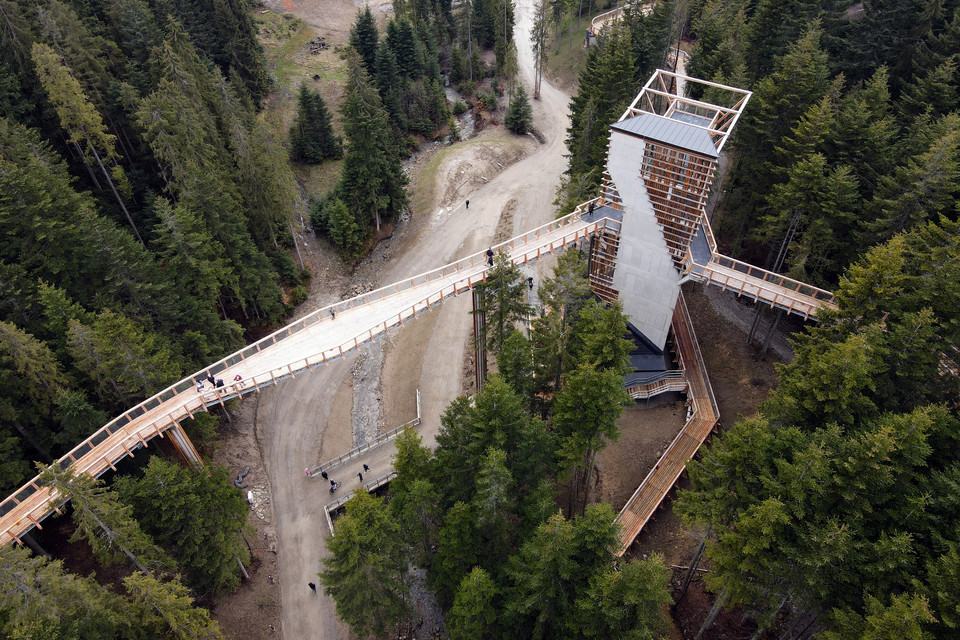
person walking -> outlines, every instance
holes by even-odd
[[[312,591],[316,594],[317,593],[317,589],[315,583],[311,582],[308,582],[308,585]]]
[[[369,466],[367,464],[363,464],[363,471],[365,472],[369,472],[370,470]]]
[[[468,198],[465,203],[467,211],[469,208],[469,206],[470,202]]]
[[[306,468],[304,469],[306,477],[310,477],[310,472],[309,468]]]
[[[488,248],[485,255],[487,256],[487,261],[488,265],[493,266],[493,261],[494,253],[492,250],[492,248]]]
[[[362,472],[360,472],[357,474],[361,483],[363,482],[363,477]]]
[[[328,479],[328,475],[326,471],[321,471],[321,475],[324,480]]]

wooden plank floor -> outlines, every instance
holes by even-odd
[[[216,364],[225,366],[215,374],[226,382],[222,389],[198,392],[193,381],[203,378],[202,372],[197,372],[124,414],[130,419],[121,426],[105,427],[60,460],[72,465],[75,471],[98,476],[115,463],[180,421],[223,400],[250,392],[325,363],[336,358],[452,296],[465,292],[484,278],[488,267],[486,255],[479,253],[436,270],[332,306],[337,312],[332,316],[329,307],[319,310]],[[514,263],[524,264],[571,245],[616,222],[604,219],[589,223],[580,220],[582,209],[495,247],[507,253]],[[5,512],[0,518],[0,545],[8,543],[35,526],[63,502],[63,498],[40,486],[37,477],[2,502]],[[242,376],[242,381],[234,382],[234,376]],[[292,326],[303,327],[293,334]]]
[[[688,385],[688,398],[693,408],[693,413],[676,437],[624,506],[617,518],[621,525],[621,545],[616,555],[623,555],[663,501],[684,470],[687,462],[693,457],[717,424],[719,417],[685,303],[681,294],[674,312],[672,327],[678,354]]]

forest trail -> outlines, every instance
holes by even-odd
[[[315,581],[326,551],[324,540],[328,532],[322,506],[330,501],[328,486],[319,480],[306,478],[302,470],[346,451],[354,445],[350,414],[353,403],[355,353],[337,364],[263,392],[257,409],[256,428],[271,487],[276,529],[282,611],[282,637],[292,640],[329,640],[353,637],[349,629],[337,620],[332,598],[311,592],[306,583]],[[559,178],[566,167],[564,140],[568,122],[569,96],[543,81],[540,101],[532,101],[534,125],[545,140],[523,159],[493,176],[479,189],[461,195],[471,203],[469,210],[461,203],[434,220],[377,275],[376,287],[430,269],[489,246],[497,233],[508,236],[547,223],[555,216],[554,197]],[[414,388],[421,388],[423,423],[419,430],[426,443],[433,444],[442,411],[461,391],[461,377],[472,328],[469,295],[452,300],[391,335],[390,342],[403,348],[386,348],[379,395],[370,402],[384,402],[385,427],[390,428],[413,417],[386,403],[388,399],[412,400]],[[296,2],[295,14],[322,32],[346,33],[355,18],[356,5],[340,0],[304,0]],[[517,2],[515,30],[522,80],[528,88],[533,84],[532,51],[529,35],[532,26],[533,0]],[[450,148],[444,162],[470,161],[469,144]],[[394,451],[391,443],[378,450],[375,471],[380,472]],[[506,209],[512,210],[512,220],[500,222]],[[355,470],[350,467],[351,479],[356,482]]]

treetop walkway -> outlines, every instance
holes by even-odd
[[[708,221],[704,216],[686,254],[683,266],[684,279],[693,279],[707,284],[711,284],[747,297],[808,319],[815,319],[817,310],[822,307],[836,308],[835,297],[833,293],[723,255],[718,253],[715,240]]]
[[[59,460],[61,466],[71,466],[75,472],[97,477],[155,437],[168,435],[184,459],[201,460],[178,423],[225,401],[254,391],[343,357],[348,352],[452,297],[468,291],[484,279],[489,265],[483,251],[438,268],[318,310],[202,370],[188,376],[111,421]],[[619,229],[619,222],[607,218],[591,221],[582,220],[586,202],[570,214],[492,247],[495,251],[506,253],[514,264],[525,264],[573,245],[610,226]],[[41,483],[38,475],[0,503],[0,546],[17,539],[57,510],[67,499]],[[196,388],[208,375],[225,382],[219,389],[206,382],[203,389]]]
[[[622,526],[620,547],[616,554],[621,557],[630,546],[674,485],[684,470],[687,462],[692,458],[719,421],[719,413],[682,293],[678,300],[671,325],[679,359],[687,386],[686,391],[691,412],[685,424],[621,510],[617,517]]]

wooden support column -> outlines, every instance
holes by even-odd
[[[174,445],[183,460],[188,463],[196,462],[202,465],[202,460],[188,436],[179,423],[176,423],[169,429],[171,441]]]
[[[487,365],[485,345],[485,314],[477,312],[481,302],[482,294],[475,287],[472,292],[474,327],[475,361],[475,375],[477,391],[482,390],[487,371]]]

